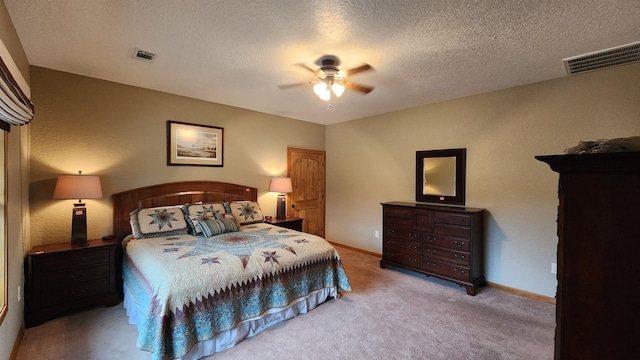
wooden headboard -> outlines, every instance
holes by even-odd
[[[113,210],[113,235],[116,240],[120,241],[131,232],[129,217],[130,212],[138,208],[145,208],[162,206],[177,205],[188,203],[222,201],[233,201],[242,200],[257,201],[257,188],[227,183],[211,181],[187,181],[153,185],[117,193],[111,195]]]

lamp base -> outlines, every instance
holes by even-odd
[[[88,246],[87,235],[86,209],[85,207],[84,207],[74,207],[72,211],[72,225],[71,244],[81,246]]]
[[[286,217],[286,198],[284,194],[279,194],[277,200],[277,212],[276,219],[285,219]]]

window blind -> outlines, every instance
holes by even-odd
[[[33,119],[34,107],[30,100],[21,89],[9,71],[4,61],[0,58],[0,128],[8,132],[10,125],[23,125],[27,124]]]

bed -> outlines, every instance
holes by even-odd
[[[337,250],[321,237],[265,223],[257,199],[257,189],[240,185],[208,181],[190,181],[154,185],[112,194],[114,237],[123,243],[122,270],[124,306],[130,322],[138,328],[137,346],[142,350],[150,352],[153,359],[197,359],[226,349],[274,324],[311,310],[331,297],[338,298],[342,292],[352,291]]]

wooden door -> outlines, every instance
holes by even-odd
[[[325,236],[325,161],[326,155],[325,151],[294,148],[287,148],[288,172],[288,176],[291,178],[293,191],[288,196],[288,202],[290,206],[287,210],[287,215],[297,217],[303,218],[303,231],[323,237]]]

